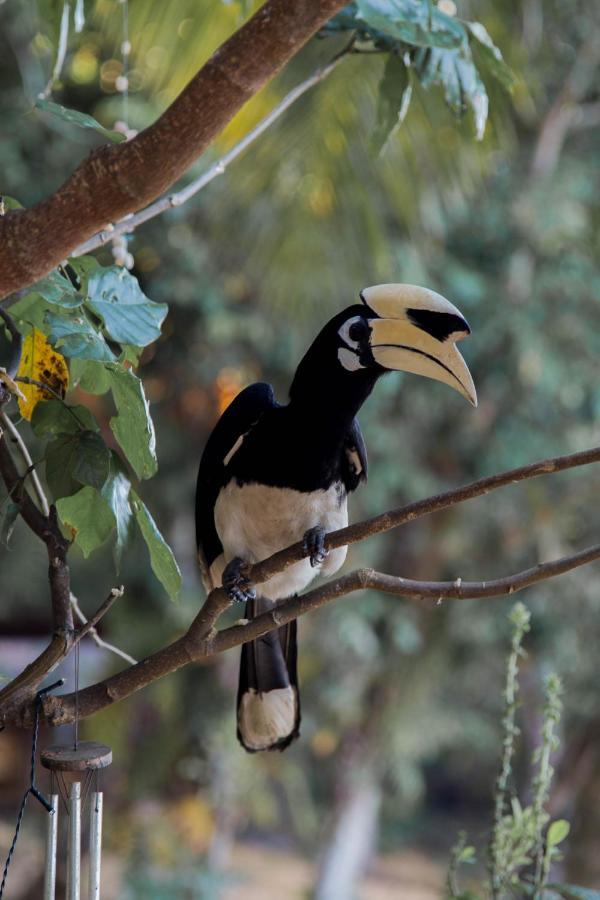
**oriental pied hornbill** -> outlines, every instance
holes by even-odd
[[[234,600],[246,601],[246,617],[251,618],[304,589],[317,574],[330,575],[343,565],[347,547],[325,552],[324,534],[347,525],[347,497],[367,475],[367,453],[356,415],[380,377],[389,370],[403,370],[445,382],[476,406],[476,394],[471,375],[455,344],[471,332],[459,310],[437,293],[413,285],[387,284],[369,287],[360,293],[361,303],[346,308],[325,325],[299,364],[291,386],[288,405],[276,403],[270,384],[254,383],[240,393],[222,415],[209,438],[199,468],[196,502],[197,538],[200,566],[207,590],[222,584]],[[300,707],[296,669],[296,625],[295,621],[242,647],[237,709],[238,739],[248,751],[284,748],[299,735]],[[308,557],[258,587],[258,597],[244,577],[244,564],[259,561],[303,538]]]

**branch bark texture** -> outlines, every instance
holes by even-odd
[[[344,0],[267,0],[264,6],[211,57],[174,102],[155,123],[127,143],[104,145],[93,151],[57,191],[31,209],[10,211],[0,219],[0,298],[32,283],[54,268],[79,245],[104,227],[150,203],[171,186],[207,147],[246,102],[274,77],[319,28],[344,5]]]
[[[507,595],[600,559],[600,543],[565,557],[540,564],[514,574],[492,580],[468,582],[459,578],[449,582],[423,582],[389,575],[369,569],[356,570],[302,595],[287,599],[274,609],[250,621],[243,621],[220,631],[215,630],[219,619],[231,603],[224,589],[213,590],[185,634],[140,662],[105,680],[79,692],[78,707],[80,717],[86,717],[130,695],[156,680],[192,662],[200,662],[218,653],[256,638],[325,604],[355,591],[368,588],[382,591],[417,602],[438,603],[444,600],[477,599]],[[413,520],[419,517],[481,495],[498,488],[544,474],[587,465],[600,460],[600,447],[588,451],[545,460],[479,480],[464,486],[391,511],[328,535],[325,546],[331,548],[353,543]],[[258,585],[304,556],[302,546],[297,544],[252,567],[249,574]],[[55,725],[70,723],[75,718],[75,695],[48,696],[44,702],[45,719]],[[0,724],[30,725],[34,707],[28,703],[6,704],[0,710]]]

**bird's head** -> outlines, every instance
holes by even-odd
[[[328,393],[337,396],[338,405],[343,396],[351,397],[356,409],[360,407],[381,375],[390,370],[411,372],[444,382],[464,396],[472,405],[477,406],[476,391],[467,365],[456,347],[456,343],[470,333],[469,325],[458,309],[441,295],[422,287],[405,284],[381,284],[364,289],[360,294],[361,303],[350,306],[333,317],[322,329],[298,366],[290,391],[290,398],[296,403],[306,403],[314,407],[314,398]]]
[[[337,329],[337,361],[342,368],[350,373],[372,370],[393,370],[411,372],[444,382],[459,392],[473,405],[477,405],[476,391],[469,369],[456,346],[457,342],[470,334],[469,325],[458,309],[441,295],[426,288],[407,284],[381,284],[364,289],[360,295],[363,304],[350,307],[329,323]]]

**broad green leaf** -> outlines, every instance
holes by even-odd
[[[69,535],[81,549],[85,557],[89,556],[91,552],[104,543],[114,526],[115,522],[113,514],[105,500],[96,489],[90,486],[86,486],[73,496],[59,499],[56,504],[57,511],[65,529]]]
[[[556,820],[550,824],[547,833],[546,840],[547,846],[552,847],[556,846],[562,842],[568,835],[570,831],[570,825],[568,821],[564,820]]]
[[[108,478],[101,492],[113,513],[116,524],[116,538],[114,550],[115,571],[119,572],[122,553],[126,545],[131,532],[132,518],[132,512],[129,498],[131,483],[122,469],[122,465],[116,454],[111,452],[111,470]]]
[[[90,411],[82,405],[68,406],[55,398],[38,403],[34,411],[31,420],[32,430],[39,437],[62,434],[74,434],[84,429],[91,431],[98,431],[98,424]]]
[[[70,266],[79,280],[78,292],[84,297],[87,295],[87,288],[89,276],[94,270],[98,268],[99,264],[96,258],[88,255],[83,255],[85,256],[69,258],[68,262]]]
[[[410,102],[412,91],[409,70],[401,58],[395,54],[389,54],[379,88],[378,112],[377,117],[378,121],[373,141],[376,151],[382,150],[394,131],[405,118]]]
[[[51,313],[47,313],[45,319],[49,332],[50,341],[58,347],[65,356],[106,361],[114,361],[115,357],[102,336],[94,328],[85,315],[71,316],[61,316]]]
[[[74,479],[72,474],[77,456],[77,441],[75,435],[62,435],[47,445],[45,453],[45,464],[46,482],[54,500],[72,495],[80,488],[80,484]]]
[[[600,891],[598,890],[568,884],[550,883],[547,887],[557,893],[565,900],[600,900]]]
[[[480,22],[467,22],[466,24],[471,36],[476,39],[470,43],[479,52],[487,70],[507,91],[511,92],[516,82],[515,75],[505,62],[499,49],[493,42],[485,27]]]
[[[23,205],[17,199],[7,195],[3,193],[2,198],[2,202],[4,206],[4,210],[6,211],[19,209],[23,209]]]
[[[113,363],[105,367],[110,374],[111,388],[118,414],[110,420],[110,426],[127,459],[139,478],[148,478],[155,474],[157,467],[155,433],[149,410],[149,405],[144,393],[142,382],[129,370],[125,370]]]
[[[126,136],[120,133],[106,128],[90,115],[74,110],[65,107],[52,101],[40,98],[36,101],[35,105],[40,111],[49,113],[69,123],[84,128],[93,129],[108,139],[114,142],[122,142]]]
[[[116,267],[98,269],[90,274],[88,285],[88,293],[87,304],[102,320],[107,333],[115,341],[137,347],[143,347],[156,340],[160,335],[160,328],[168,310],[167,305],[156,303],[148,299],[140,289],[137,279],[124,268]]]
[[[69,496],[79,490],[82,484],[94,487],[99,490],[104,486],[109,474],[110,453],[100,435],[95,432],[87,430],[80,430],[73,434],[61,434],[47,446],[45,455],[46,465],[46,480],[54,499]]]
[[[415,58],[415,66],[421,82],[426,89],[435,84],[443,88],[446,101],[453,111],[460,117],[470,105],[473,112],[477,139],[483,139],[488,112],[488,96],[484,85],[474,64],[468,44],[457,50],[444,50],[435,48],[427,51],[419,51]]]
[[[173,553],[158,529],[149,511],[132,488],[130,496],[135,516],[149,551],[152,570],[167,592],[171,599],[176,599],[181,587],[181,574]]]
[[[386,33],[397,40],[420,47],[457,48],[465,41],[466,33],[462,23],[440,11],[430,0],[357,0],[359,16],[371,26]]]
[[[47,302],[38,294],[28,293],[10,307],[10,312],[17,326],[21,332],[25,336],[34,328],[47,334],[49,329],[45,318],[47,314],[55,314],[56,306]]]
[[[72,472],[73,478],[80,483],[94,487],[98,490],[102,489],[109,475],[110,453],[101,436],[93,431],[82,431],[77,436],[77,453]]]
[[[10,540],[19,514],[19,507],[11,498],[7,497],[0,508],[0,544],[8,549]]]
[[[78,359],[73,358],[70,363],[71,378],[73,384],[78,386],[84,391],[91,394],[98,395],[106,393],[110,388],[110,375],[102,361]]]
[[[83,302],[84,297],[80,295],[69,280],[57,271],[53,271],[43,279],[31,286],[31,291],[39,295],[50,304],[69,309],[79,307]]]

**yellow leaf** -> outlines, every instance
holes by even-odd
[[[64,357],[49,344],[44,334],[36,328],[24,340],[18,376],[31,379],[47,385],[59,396],[64,397],[69,383],[69,377],[67,365]],[[30,421],[34,409],[39,401],[51,398],[52,394],[35,384],[22,384],[21,388],[26,398],[18,400],[20,411],[23,417]]]

